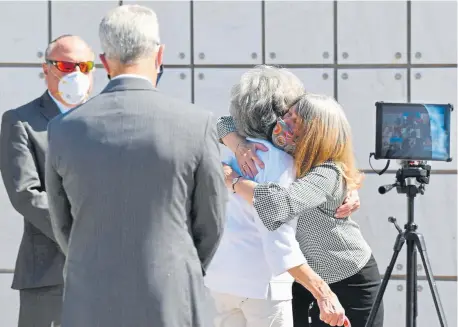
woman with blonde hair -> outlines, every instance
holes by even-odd
[[[355,166],[350,125],[341,106],[331,97],[313,94],[305,94],[293,105],[287,114],[272,127],[271,142],[277,147],[292,154],[294,158],[296,181],[286,188],[274,183],[259,184],[243,177],[234,172],[226,174],[226,185],[233,191],[254,206],[263,224],[271,231],[294,219],[298,219],[296,237],[309,266],[324,280],[339,299],[353,327],[364,327],[376,295],[381,279],[377,265],[370,248],[362,235],[358,224],[349,217],[338,219],[334,217],[337,208],[342,205],[348,192],[361,187],[363,176]],[[311,293],[297,283],[293,284],[293,304],[294,324],[298,327],[307,326],[310,317],[312,327],[326,326],[319,318],[318,308],[313,305],[314,299]],[[383,323],[383,307],[378,312],[374,327],[381,327]]]

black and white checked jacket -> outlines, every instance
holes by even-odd
[[[338,219],[334,218],[335,211],[343,202],[346,195],[346,190],[341,172],[337,165],[331,162],[327,162],[314,168],[305,176],[286,188],[274,183],[258,184],[254,191],[254,206],[265,226],[270,230],[274,230],[285,222],[298,217],[297,231],[296,238],[310,267],[328,283],[334,283],[354,275],[366,265],[371,256],[371,249],[363,237],[358,224],[349,217],[345,219]],[[218,120],[217,127],[220,140],[229,133],[237,130],[231,116],[225,116]]]

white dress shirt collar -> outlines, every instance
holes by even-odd
[[[71,109],[72,108],[68,107],[59,101],[53,96],[49,90],[48,89],[48,93],[52,100],[54,101],[61,113],[65,113],[67,111]]]
[[[154,86],[150,79],[144,76],[136,74],[121,74],[116,76],[111,79],[112,80],[123,78],[135,78],[147,80],[149,82]]]

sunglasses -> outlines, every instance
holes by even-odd
[[[82,62],[76,63],[72,62],[62,61],[46,60],[46,63],[54,66],[60,71],[66,73],[74,72],[76,69],[76,67],[80,67],[79,68],[82,73],[87,73],[91,71],[94,67],[94,62],[92,61]]]

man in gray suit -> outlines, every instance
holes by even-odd
[[[224,225],[224,212],[227,193],[224,183],[216,132],[216,125],[211,114],[191,104],[176,100],[155,89],[157,73],[162,62],[163,48],[159,42],[158,22],[154,11],[141,6],[125,5],[110,11],[101,21],[99,30],[100,42],[103,50],[102,61],[112,79],[101,93],[82,105],[50,122],[48,129],[49,145],[46,168],[46,180],[52,224],[57,241],[67,255],[64,272],[65,286],[62,321],[64,327],[98,326],[103,327],[199,327],[205,325],[205,291],[203,275],[218,245]]]
[[[94,54],[87,44],[77,36],[64,35],[49,44],[45,55],[46,63],[42,64],[48,87],[42,96],[18,108],[7,111],[2,116],[0,135],[0,170],[7,193],[13,206],[24,218],[24,231],[16,263],[12,288],[20,291],[20,304],[19,327],[48,327],[53,323],[57,327],[60,323],[63,281],[62,275],[64,260],[64,256],[59,249],[52,231],[48,208],[48,202],[44,183],[45,157],[48,148],[46,131],[49,120],[85,100],[92,88],[92,71]]]

